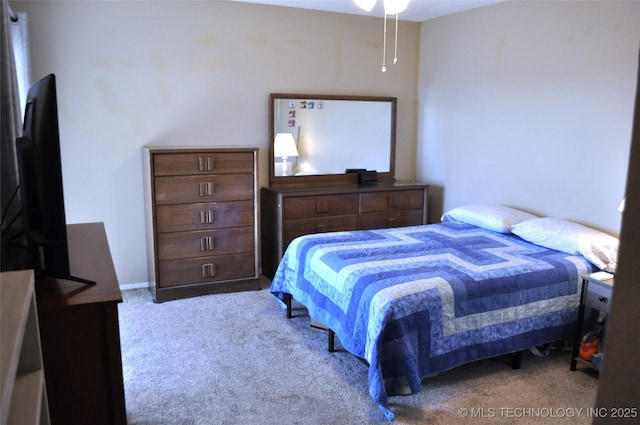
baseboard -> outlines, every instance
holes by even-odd
[[[119,287],[121,291],[128,290],[137,289],[148,288],[150,283],[146,282],[137,282],[139,283],[120,284]]]

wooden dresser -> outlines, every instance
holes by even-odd
[[[127,424],[119,329],[118,306],[122,298],[103,223],[67,224],[67,233],[71,271],[73,275],[94,281],[94,286],[63,279],[41,278],[36,279],[36,298],[51,425],[123,425]]]
[[[149,148],[144,148],[145,190],[147,213],[147,230],[150,288],[155,302],[206,294],[244,290],[259,289],[259,260],[257,214],[257,148]]]
[[[301,235],[321,232],[398,227],[426,224],[428,209],[428,185],[411,183],[386,183],[380,182],[371,186],[352,185],[343,187],[279,188],[262,188],[261,193],[262,263],[263,274],[271,279],[274,274],[286,248],[293,239]]]

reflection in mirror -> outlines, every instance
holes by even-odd
[[[272,177],[327,175],[332,174],[344,174],[346,169],[362,169],[375,170],[381,173],[392,173],[395,147],[395,117],[396,99],[383,97],[306,95],[272,94],[272,128],[271,136],[273,156],[270,160]],[[284,150],[285,145],[280,140],[285,137],[295,144]]]
[[[293,159],[299,156],[299,153],[297,149],[297,145],[291,133],[279,132],[276,135],[274,142],[274,156],[277,158],[281,158],[282,161],[280,169],[280,176],[286,176],[288,170],[287,161],[289,157]]]

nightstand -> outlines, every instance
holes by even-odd
[[[585,311],[586,307],[591,307],[605,314],[609,314],[614,280],[613,274],[599,272],[582,276],[582,285],[580,302],[573,349],[570,370],[575,371],[578,362],[595,369],[599,371],[601,365],[590,362],[583,359],[579,356],[580,345],[583,334],[583,330]],[[602,341],[601,343],[600,352],[602,351]],[[603,335],[604,333],[604,324],[603,326]]]

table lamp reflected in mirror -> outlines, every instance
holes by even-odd
[[[298,152],[295,141],[291,133],[278,133],[275,138],[274,143],[274,157],[282,157],[282,176],[287,176],[287,159],[291,157],[298,157]]]

